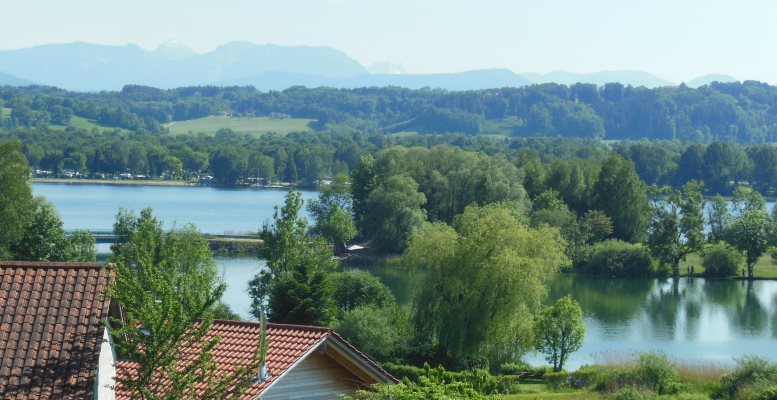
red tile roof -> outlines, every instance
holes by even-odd
[[[103,321],[108,311],[109,301],[103,294],[108,281],[108,274],[100,264],[80,263],[0,262],[0,399],[29,399],[49,398],[64,399],[86,399],[92,397],[104,329]]]
[[[367,362],[381,371],[392,380],[395,380],[371,360],[348,344],[330,329],[319,327],[267,323],[267,341],[268,345],[267,362],[267,368],[271,376],[268,380],[262,383],[255,383],[251,385],[240,399],[251,399],[255,398],[308,352],[328,337],[333,337],[342,342],[354,351]],[[219,372],[226,374],[232,373],[236,368],[250,364],[260,342],[260,324],[255,322],[247,322],[220,320],[216,320],[206,336],[206,341],[218,335],[221,339],[212,352]],[[123,372],[132,374],[134,369],[134,363],[125,361],[117,363],[117,375]],[[129,394],[117,386],[116,395],[117,400],[130,400]],[[206,387],[206,383],[202,383],[198,386],[201,390]]]

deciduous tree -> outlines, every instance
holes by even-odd
[[[616,155],[611,155],[603,165],[594,189],[596,208],[605,212],[613,220],[613,236],[624,241],[638,242],[644,239],[649,224],[650,208],[645,185],[636,173],[632,163]]]
[[[585,327],[581,306],[568,295],[558,300],[554,305],[546,308],[539,316],[535,329],[537,341],[537,349],[545,355],[548,362],[552,364],[555,372],[561,371],[570,353],[577,351],[582,345],[585,333]]]
[[[290,191],[286,196],[284,205],[279,209],[276,205],[272,224],[264,227],[260,234],[264,242],[262,257],[267,260],[267,268],[255,276],[249,283],[248,292],[252,298],[251,313],[258,318],[266,306],[270,319],[274,322],[321,325],[328,322],[332,316],[332,309],[325,284],[326,278],[335,265],[331,258],[331,252],[324,241],[310,236],[306,220],[299,215],[303,202],[300,192]]]
[[[404,260],[407,265],[425,269],[426,276],[414,303],[413,319],[420,342],[435,345],[443,356],[458,360],[488,360],[492,366],[512,360],[533,347],[532,317],[541,310],[541,302],[545,294],[545,284],[552,274],[569,261],[563,253],[566,243],[557,229],[544,226],[537,229],[528,228],[517,219],[510,208],[504,205],[495,204],[482,207],[470,206],[454,220],[453,228],[442,223],[426,224],[412,235]]]
[[[205,339],[213,319],[213,308],[217,305],[225,286],[220,281],[206,240],[191,224],[174,231],[163,232],[161,223],[154,218],[150,209],[144,209],[138,218],[124,211],[116,225],[123,230],[125,240],[115,247],[111,260],[115,263],[116,279],[110,291],[113,300],[123,308],[123,319],[113,319],[115,337],[119,353],[137,364],[134,375],[127,370],[118,370],[117,382],[136,399],[161,399],[170,400],[195,397],[214,400],[242,393],[251,382],[250,377],[258,363],[258,353],[254,364],[238,368],[234,374],[228,376],[218,373],[212,359],[212,351],[219,338]],[[198,349],[193,354],[189,349]]]
[[[30,172],[25,156],[21,153],[21,145],[17,140],[8,142],[0,142],[0,220],[2,224],[0,231],[0,259],[8,259],[11,255],[10,247],[21,240],[24,234],[24,226],[26,220],[34,210],[34,204],[31,189],[28,183]]]
[[[680,273],[679,264],[687,255],[701,250],[705,243],[703,230],[704,226],[703,208],[705,203],[701,191],[701,184],[693,181],[684,185],[681,192],[667,187],[655,190],[652,196],[653,219],[648,234],[648,244],[654,257],[666,265],[670,265],[674,276],[678,277]]]
[[[426,213],[421,207],[427,202],[424,194],[418,192],[418,185],[412,178],[404,176],[391,176],[370,193],[365,204],[365,214],[363,218],[362,225],[366,235],[371,241],[372,247],[383,253],[398,253],[403,250],[411,233],[425,221]]]

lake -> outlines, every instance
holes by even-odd
[[[726,280],[685,279],[616,279],[561,275],[550,282],[548,300],[553,301],[569,292],[582,305],[587,331],[583,347],[569,358],[569,368],[592,362],[596,356],[606,352],[632,353],[636,351],[663,350],[672,357],[689,360],[704,360],[730,363],[733,357],[748,354],[758,354],[777,361],[777,281],[757,281],[750,283]],[[152,207],[155,214],[169,226],[193,222],[204,232],[215,233],[257,231],[262,223],[271,219],[273,206],[282,204],[286,191],[280,190],[225,189],[207,187],[162,187],[50,184],[34,183],[33,190],[36,195],[44,195],[56,206],[67,229],[111,229],[117,209],[122,207],[138,211],[145,207]],[[227,285],[224,300],[241,316],[249,318],[250,299],[246,292],[248,281],[264,266],[264,262],[253,258],[233,258],[217,257],[216,262]],[[380,266],[360,266],[377,276],[389,286],[401,303],[408,303],[421,276],[396,267]],[[531,355],[526,359],[536,365],[545,363],[539,355]],[[316,192],[303,190],[303,197],[309,199],[316,196]]]
[[[584,312],[586,335],[581,349],[570,356],[567,366],[573,369],[592,362],[608,353],[628,353],[660,350],[672,357],[691,361],[700,360],[732,364],[732,358],[746,354],[757,354],[777,361],[777,281],[760,280],[751,282],[697,278],[684,278],[677,280],[666,278],[617,279],[565,274],[556,277],[549,282],[547,303],[551,304],[568,293],[579,302]],[[423,278],[422,274],[395,267],[365,266],[346,269],[364,269],[376,275],[388,286],[403,305],[410,302],[417,284]],[[541,365],[545,362],[540,354],[531,354],[524,359],[534,365]]]
[[[43,183],[32,183],[33,194],[44,196],[55,205],[66,229],[111,230],[118,210],[124,208],[137,212],[146,207],[151,207],[156,217],[164,222],[167,227],[189,223],[194,223],[201,232],[213,234],[255,232],[259,230],[264,223],[272,220],[273,206],[282,205],[287,191],[280,189],[230,189],[210,187],[139,186]],[[316,191],[301,191],[305,200],[317,197]]]

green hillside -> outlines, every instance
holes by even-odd
[[[214,134],[220,129],[225,128],[229,128],[238,133],[248,133],[258,135],[270,133],[286,134],[292,132],[310,131],[308,124],[314,120],[308,119],[298,119],[294,118],[282,119],[263,117],[232,117],[210,116],[192,120],[175,122],[164,125],[169,129],[170,133],[175,135],[179,134],[198,133]]]
[[[126,129],[122,129],[120,128],[101,125],[91,120],[81,117],[77,116],[73,116],[70,120],[69,126],[59,125],[51,125],[50,127],[54,129],[60,129],[64,130],[68,127],[72,127],[77,129],[81,129],[89,131],[95,128],[101,131],[112,131],[118,129],[125,132],[130,132]]]

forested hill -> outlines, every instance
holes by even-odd
[[[740,83],[715,83],[695,89],[684,86],[649,89],[613,83],[598,87],[592,84],[557,85],[545,84],[514,88],[468,91],[452,91],[425,89],[413,90],[394,87],[347,89],[293,87],[284,91],[260,92],[251,87],[188,87],[166,90],[142,86],[126,86],[119,92],[82,93],[38,86],[0,88],[0,102],[5,111],[0,122],[5,129],[21,127],[54,125],[69,126],[74,117],[105,126],[141,132],[163,133],[167,122],[194,119],[213,115],[248,116],[281,115],[285,117],[313,119],[309,128],[320,131],[380,133],[412,132],[431,133],[500,134],[510,136],[553,136],[604,139],[674,139],[697,142],[719,141],[749,143],[777,141],[777,87],[754,81]]]

